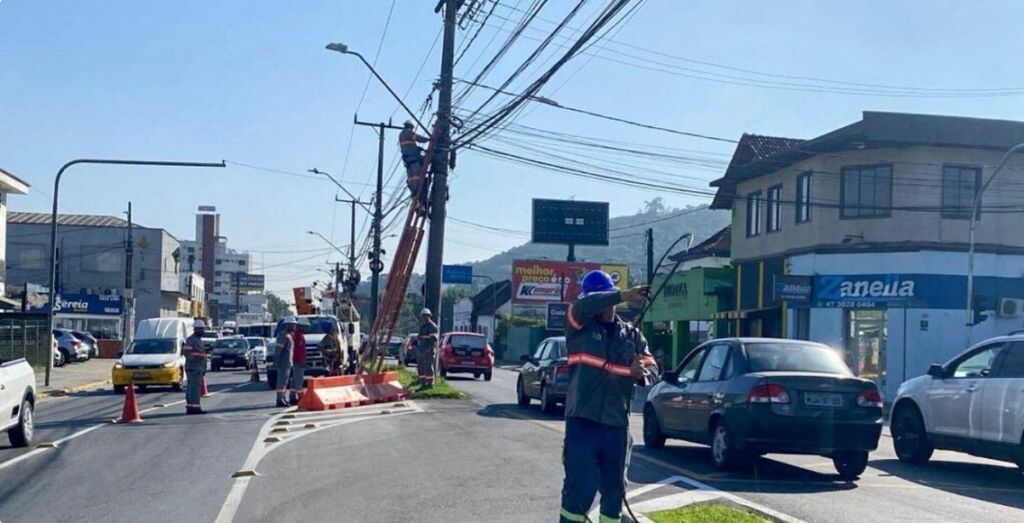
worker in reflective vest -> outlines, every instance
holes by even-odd
[[[429,138],[416,134],[413,122],[408,120],[404,122],[403,129],[399,135],[399,142],[403,161],[407,171],[407,184],[412,196],[416,196],[424,179],[424,175],[422,166],[423,160],[423,150],[418,144],[429,142]],[[420,196],[421,208],[425,210],[427,199],[427,190],[425,186]]]
[[[419,382],[422,388],[432,388],[434,379],[435,353],[435,348],[438,341],[439,331],[437,324],[432,321],[432,313],[428,308],[424,308],[421,312],[421,324],[417,339],[417,366]]]
[[[616,315],[615,306],[623,301],[640,302],[647,298],[649,287],[640,286],[619,292],[608,274],[601,271],[591,271],[583,278],[581,298],[567,311],[567,341],[570,378],[565,407],[566,427],[563,451],[563,462],[565,470],[560,515],[560,523],[580,523],[585,521],[596,494],[600,490],[600,523],[619,523],[625,488],[625,472],[632,442],[628,430],[629,411],[635,385],[646,386],[655,383],[657,366],[640,331]]]
[[[205,414],[201,407],[201,383],[207,367],[207,360],[209,356],[202,342],[201,337],[206,327],[205,321],[197,318],[193,324],[194,332],[186,340],[184,350],[186,361],[186,414]]]

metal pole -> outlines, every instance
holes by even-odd
[[[646,232],[647,246],[646,244],[647,254],[647,285],[653,285],[654,273],[654,249],[653,228],[648,228]]]
[[[125,287],[124,293],[125,295],[125,315],[124,326],[122,336],[124,343],[122,349],[126,351],[133,338],[133,333],[132,328],[133,324],[134,302],[133,277],[133,260],[134,246],[132,212],[132,203],[128,201],[128,209],[127,214],[128,222],[127,227],[126,258]]]
[[[568,252],[567,261],[570,262],[574,262],[576,261],[575,250],[575,245],[573,244],[569,244],[568,247]]]
[[[355,246],[356,228],[355,224],[356,216],[356,203],[354,200],[351,205],[350,241],[349,268],[350,277],[354,276],[355,266]]]
[[[48,299],[49,297],[48,326],[50,330],[51,340],[50,344],[52,347],[52,330],[54,326],[56,265],[56,240],[58,213],[59,189],[61,179],[65,171],[73,165],[85,164],[127,165],[150,166],[203,167],[217,167],[222,168],[227,166],[224,161],[217,163],[195,162],[181,162],[130,160],[96,159],[75,159],[64,164],[57,173],[54,184],[50,237],[50,258]],[[47,362],[44,385],[49,387],[52,368],[52,357],[48,357]]]
[[[440,321],[441,291],[441,275],[443,259],[446,211],[446,202],[448,195],[448,170],[450,159],[452,91],[457,7],[462,2],[455,0],[444,0],[444,31],[437,117],[440,127],[440,135],[437,140],[433,158],[431,158],[432,176],[432,187],[430,215],[430,222],[425,275],[426,307],[437,312]]]
[[[973,324],[973,303],[975,239],[976,223],[979,212],[983,194],[1008,161],[1011,155],[1024,148],[1024,142],[1014,146],[1007,151],[993,173],[974,195],[969,227],[968,244],[967,286],[965,314],[964,348],[969,347]]]

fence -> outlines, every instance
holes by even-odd
[[[0,318],[0,359],[5,360],[24,358],[32,365],[38,367],[45,367],[48,357],[52,357],[51,335],[49,331],[47,317],[32,315],[21,316],[10,315],[13,316]]]

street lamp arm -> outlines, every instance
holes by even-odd
[[[414,112],[406,105],[402,99],[377,72],[371,64],[359,53],[354,51],[348,50],[347,46],[340,44],[332,43],[324,47],[328,50],[339,52],[345,54],[353,55],[359,58],[370,71],[396,100],[415,122],[425,131],[430,131],[418,118]]]

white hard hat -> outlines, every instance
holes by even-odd
[[[284,325],[293,324],[298,324],[298,322],[295,316],[288,316],[284,318],[283,323]]]
[[[196,319],[193,324],[193,328],[206,328],[206,325],[204,321],[200,319]]]
[[[432,313],[430,309],[428,308],[423,308],[420,314],[421,316],[425,315],[428,316],[432,316]]]

